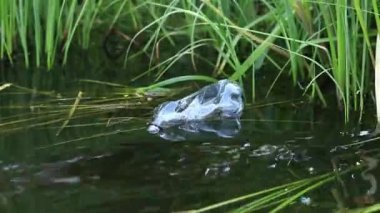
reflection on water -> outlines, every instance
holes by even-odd
[[[222,120],[210,120],[196,121],[188,122],[180,126],[173,126],[168,128],[160,129],[157,134],[162,138],[166,140],[173,141],[179,141],[192,140],[195,138],[204,138],[211,137],[232,138],[238,135],[240,131],[241,127],[240,120],[238,119],[224,119]]]
[[[378,186],[376,176],[371,173],[377,170],[379,159],[371,156],[366,156],[363,152],[363,154],[361,157],[362,160],[366,163],[367,167],[367,168],[362,171],[361,174],[361,178],[366,181],[368,182],[369,186],[368,191],[367,189],[366,195],[371,198],[372,198],[373,202],[375,201],[375,197],[374,197],[377,191]],[[375,156],[378,157],[380,156]]]
[[[379,175],[378,162],[379,151],[370,147],[360,147],[364,150],[358,156],[353,149],[338,150],[331,152],[333,145],[328,146],[318,144],[324,135],[315,135],[313,130],[306,131],[302,125],[291,135],[288,130],[283,132],[279,129],[258,132],[249,135],[251,122],[244,121],[242,125],[241,133],[233,139],[224,139],[216,137],[199,138],[179,143],[169,143],[165,141],[159,141],[153,136],[146,133],[145,129],[123,135],[117,135],[97,139],[100,143],[91,140],[76,144],[34,150],[36,155],[23,160],[23,163],[15,161],[7,163],[3,162],[1,174],[5,200],[18,206],[12,208],[24,210],[40,201],[54,198],[54,202],[42,205],[38,208],[53,210],[61,208],[68,203],[77,202],[79,196],[81,205],[68,207],[70,211],[94,211],[99,208],[101,212],[125,209],[132,211],[170,211],[194,208],[246,193],[261,190],[269,186],[273,186],[331,171],[333,169],[341,170],[358,163],[366,165],[365,169],[342,177],[338,183],[338,187],[332,186],[331,190],[336,191],[333,197],[325,190],[300,197],[300,203],[309,208],[314,208],[323,202],[328,210],[339,201],[351,207],[371,204],[378,201],[377,183]],[[343,140],[345,137],[337,137],[336,140]]]

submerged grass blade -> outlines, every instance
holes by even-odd
[[[124,85],[115,83],[102,81],[89,79],[82,79],[78,81],[84,82],[96,84],[111,86],[116,87],[127,87]]]
[[[0,86],[0,91],[1,91],[9,87],[13,87],[18,89],[27,93],[31,93],[35,94],[44,95],[48,96],[55,97],[55,93],[54,92],[44,91],[38,91],[38,90],[25,87],[10,83],[6,83]]]
[[[168,79],[151,85],[146,87],[140,88],[143,90],[147,90],[162,87],[170,85],[181,82],[190,81],[201,81],[212,82],[212,83],[216,82],[216,79],[211,77],[199,75],[188,75],[186,76],[181,76]]]
[[[87,140],[102,137],[119,134],[124,133],[128,133],[133,131],[137,131],[141,130],[146,129],[146,126],[142,126],[144,127],[140,127],[123,130],[117,130],[110,132],[100,133],[89,136],[78,138],[61,142],[55,143],[51,145],[40,147],[37,148],[37,150],[51,148],[57,146],[65,145],[70,143]]]
[[[80,100],[82,97],[82,93],[83,92],[79,91],[76,99],[71,109],[70,110],[67,118],[64,122],[60,128],[57,132],[56,135],[58,136],[60,133],[65,127],[69,122],[73,115],[75,111],[76,110]]]

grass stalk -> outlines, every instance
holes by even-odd
[[[376,103],[377,121],[380,125],[380,32],[377,36],[376,49],[376,56],[375,75],[375,93]]]
[[[77,18],[75,21],[75,22],[73,26],[71,21],[67,30],[68,32],[67,39],[64,46],[64,53],[63,64],[65,64],[67,60],[68,54],[69,49],[73,38],[80,21],[87,9],[87,6],[92,3],[88,3],[91,1],[86,0],[88,1],[84,1]],[[72,4],[76,5],[77,3],[76,1],[72,1],[75,2]],[[71,12],[70,16],[72,17],[73,15]],[[74,7],[73,7],[74,9],[76,8]],[[73,20],[73,18],[70,19]]]
[[[156,81],[161,81],[179,60],[190,55],[193,72],[199,72],[197,58],[214,67],[202,73],[183,73],[184,77],[195,75],[217,78],[228,78],[243,82],[250,82],[253,100],[255,96],[255,88],[260,86],[256,80],[257,71],[264,65],[271,64],[277,69],[268,72],[273,72],[275,77],[269,91],[277,84],[280,75],[288,74],[293,85],[305,89],[311,100],[317,98],[326,106],[324,85],[326,81],[334,84],[339,105],[344,110],[347,121],[351,110],[363,112],[367,94],[371,91],[368,85],[372,78],[371,71],[375,68],[378,61],[373,50],[374,39],[380,28],[379,7],[378,1],[340,0],[336,2],[316,1],[272,1],[262,0],[254,2],[248,0],[218,1],[204,0],[197,2],[192,1],[164,0],[156,1],[150,0],[138,3],[124,0],[103,1],[86,1],[67,0],[46,2],[39,0],[0,1],[0,57],[12,62],[21,51],[26,66],[46,64],[50,70],[57,62],[56,57],[62,54],[64,64],[70,55],[70,47],[76,44],[88,49],[91,39],[97,36],[90,36],[93,29],[100,26],[106,29],[105,35],[111,27],[124,35],[133,35],[125,52],[124,66],[136,57],[149,57],[149,68],[140,72],[132,81],[142,76],[153,74]],[[131,47],[137,43],[136,38],[143,34],[145,38],[142,47],[131,55]],[[169,56],[160,52],[167,43],[177,52]],[[207,55],[201,51],[208,48],[215,52],[215,57]],[[244,81],[248,73],[252,73],[252,78]]]
[[[79,91],[76,99],[73,105],[70,110],[67,118],[59,129],[56,134],[57,137],[63,129],[67,126],[74,113],[77,108],[83,93],[80,91]]]
[[[41,4],[40,0],[34,0],[32,1],[32,5],[33,11],[32,9],[33,14],[34,32],[35,52],[36,61],[36,65],[38,68],[41,64],[41,58],[42,50],[41,52],[42,40],[42,35],[41,16],[40,12],[41,14],[40,8],[41,10]]]
[[[24,58],[25,64],[28,68],[29,64],[29,52],[27,42],[27,31],[28,25],[29,7],[30,1],[28,1],[18,0],[18,5],[14,7],[17,9],[16,16],[16,21],[17,25],[20,38],[21,45],[24,53]],[[11,1],[15,3],[16,5],[16,1]]]

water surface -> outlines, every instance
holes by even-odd
[[[12,73],[12,68],[2,75],[2,82],[11,82],[37,91],[33,92],[14,87],[8,88],[0,92],[0,158],[1,206],[2,212],[168,212],[195,209],[238,196],[340,169],[345,169],[352,165],[369,163],[376,166],[351,172],[337,181],[330,183],[302,196],[287,210],[291,212],[297,211],[308,212],[332,211],[342,207],[361,207],[378,202],[377,182],[380,170],[376,167],[379,153],[376,139],[363,145],[351,146],[345,145],[370,139],[374,126],[370,109],[364,116],[362,123],[345,125],[341,113],[334,107],[324,109],[308,103],[297,93],[286,94],[276,93],[269,99],[260,99],[260,90],[256,104],[247,104],[243,114],[241,132],[234,138],[219,138],[215,136],[195,137],[183,142],[169,142],[147,132],[146,128],[154,107],[166,98],[148,101],[144,97],[125,102],[113,87],[77,81],[85,78],[124,83],[121,77],[102,70],[93,74],[101,65],[92,65],[91,72],[86,71],[88,67],[72,64],[65,69],[78,69],[77,73],[55,70],[55,74],[37,71]],[[80,104],[89,108],[77,110],[73,119],[61,129],[79,91],[85,92]]]

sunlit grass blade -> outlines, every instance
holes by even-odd
[[[369,31],[367,25],[368,25],[367,18],[364,18],[364,16],[367,16],[366,11],[365,13],[361,7],[361,1],[357,0],[354,0],[354,7],[356,11],[357,18],[360,24],[363,34],[363,38],[365,42],[368,47],[367,49],[369,53],[370,58],[373,65],[375,68],[375,58],[374,54],[372,50],[369,34]],[[355,52],[357,51],[353,50],[351,51],[355,51]],[[355,60],[355,58],[352,59]],[[356,67],[358,66],[353,66]],[[366,3],[365,1],[364,3]],[[365,9],[367,9],[366,7]],[[354,69],[353,71],[355,71]]]
[[[0,86],[0,91],[1,91],[11,86],[13,84],[9,83],[6,83]]]
[[[242,77],[249,68],[249,67],[253,66],[254,62],[265,52],[272,46],[275,39],[276,38],[272,36],[268,36],[250,55],[237,69],[235,73],[229,78],[232,80],[237,80]],[[280,32],[280,28],[277,24],[273,29],[271,33],[271,35],[276,35]]]

